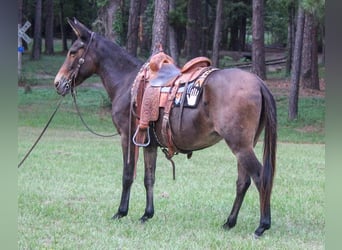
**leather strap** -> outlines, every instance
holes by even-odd
[[[175,154],[176,150],[176,148],[172,140],[172,133],[169,122],[169,117],[170,113],[173,103],[175,97],[179,87],[179,83],[180,82],[176,81],[174,86],[171,91],[170,95],[168,97],[164,112],[162,123],[162,128],[161,132],[163,140],[166,144],[168,149],[168,157],[170,158]]]

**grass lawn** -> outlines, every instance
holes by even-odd
[[[170,165],[161,153],[158,161],[157,178],[155,189],[155,217],[143,226],[138,220],[144,211],[145,197],[143,182],[143,167],[140,159],[136,182],[133,183],[129,215],[118,221],[111,220],[111,216],[116,212],[121,192],[121,152],[118,139],[99,138],[80,131],[59,129],[50,129],[30,157],[19,171],[18,176],[19,195],[18,199],[19,215],[18,219],[19,241],[19,249],[216,249],[324,249],[324,183],[325,177],[324,144],[302,144],[278,143],[278,166],[272,201],[273,226],[260,240],[254,240],[252,234],[258,225],[259,213],[258,197],[254,184],[249,190],[241,210],[237,226],[228,232],[221,228],[227,217],[232,205],[235,193],[236,161],[223,142],[208,149],[196,152],[191,160],[182,155],[176,156],[176,181],[173,181]],[[23,152],[41,131],[36,128],[21,127],[18,131],[19,142],[19,152]],[[261,144],[255,149],[261,154]]]
[[[266,232],[261,239],[255,240],[252,235],[259,223],[259,207],[258,196],[255,186],[251,185],[241,209],[236,227],[229,231],[221,229],[230,211],[235,196],[236,160],[225,144],[221,142],[210,148],[195,152],[189,161],[184,154],[175,156],[176,170],[176,180],[172,181],[172,170],[169,163],[160,151],[157,166],[155,192],[155,216],[145,224],[141,224],[138,219],[144,214],[145,200],[142,158],[139,159],[137,177],[132,188],[129,215],[121,220],[111,220],[119,205],[121,192],[122,165],[121,150],[118,137],[110,138],[97,137],[86,131],[76,113],[70,96],[66,96],[61,107],[44,136],[29,157],[18,171],[18,249],[292,249],[324,249],[324,215],[325,159],[324,126],[325,103],[324,98],[312,96],[300,98],[300,117],[294,122],[287,121],[287,97],[282,95],[277,95],[279,127],[279,138],[277,158],[277,168],[272,199],[272,228]],[[48,85],[44,84],[33,85],[32,92],[25,94],[22,88],[18,88],[18,163],[38,136],[54,109],[59,98],[52,86],[52,82]],[[78,103],[86,121],[95,131],[109,134],[115,132],[110,116],[110,111],[106,94],[103,89],[95,88],[86,84],[78,89]],[[262,142],[256,146],[257,155],[261,158]]]

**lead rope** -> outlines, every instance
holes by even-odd
[[[34,143],[25,155],[18,165],[17,169],[18,168],[22,167],[21,166],[28,157],[32,151],[38,143],[50,124],[53,118],[57,112],[63,100],[63,95],[59,100],[57,104],[56,108],[50,117],[47,123],[38,137]],[[90,128],[85,122],[80,112],[76,102],[75,92],[73,91],[72,90],[72,94],[75,106],[78,114],[82,122],[87,129],[92,133],[98,136],[105,137],[112,137],[118,135],[118,133],[107,135],[105,135],[97,133]]]
[[[95,135],[102,137],[113,137],[118,135],[120,133],[108,134],[109,135],[100,134],[91,129],[87,124],[83,118],[83,117],[80,111],[76,101],[76,94],[74,90],[71,93],[73,98],[74,104],[78,115],[83,124],[88,130],[89,131]]]
[[[56,113],[60,106],[62,102],[63,98],[62,96],[59,100],[58,104],[57,104],[56,108],[52,114],[44,128],[39,136],[36,140],[35,142],[23,158],[18,165],[18,168],[20,168],[24,161],[27,159],[31,152],[35,147],[38,143],[41,138],[45,132],[47,128],[51,122]]]
[[[76,85],[76,78],[78,74],[80,67],[84,64],[85,60],[85,57],[89,49],[90,45],[94,38],[95,34],[96,33],[92,32],[91,33],[90,39],[84,52],[78,61],[78,64],[74,72],[72,73],[71,78],[72,83],[71,88],[71,94],[73,98],[74,103],[77,113],[81,120],[83,124],[88,130],[89,131],[95,135],[102,137],[113,137],[118,135],[118,133],[110,134],[108,135],[100,134],[91,129],[86,123],[82,116],[76,101],[76,89],[75,91]]]

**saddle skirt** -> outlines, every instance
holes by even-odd
[[[132,101],[137,117],[136,121],[137,127],[133,137],[133,143],[137,146],[148,146],[150,142],[149,128],[150,124],[158,120],[160,108],[164,108],[164,112],[162,124],[162,140],[166,145],[159,145],[167,149],[169,159],[178,151],[172,140],[172,134],[169,122],[169,117],[171,110],[174,106],[195,108],[201,96],[203,83],[210,73],[218,69],[211,67],[210,59],[203,57],[198,57],[191,60],[185,64],[182,68],[178,68],[171,57],[161,51],[151,57],[149,61],[142,66],[134,81],[132,89]]]

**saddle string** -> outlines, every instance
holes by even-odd
[[[157,134],[155,130],[155,123],[152,123],[152,131],[155,139],[157,143],[161,148],[167,160],[168,160],[172,163],[171,164],[173,175],[173,180],[175,180],[175,164],[173,160],[172,159],[172,155],[171,157],[168,151],[167,147],[165,147],[159,139]],[[177,154],[178,154],[178,152],[174,153]]]
[[[167,148],[163,147],[165,148],[162,148],[162,151],[165,155],[166,159],[170,161],[171,163],[171,165],[173,173],[173,180],[175,180],[175,164],[173,160],[172,159],[172,155],[171,158]]]
[[[131,138],[130,140],[132,132],[131,130],[132,128],[132,119],[133,105],[133,101],[131,101],[130,104],[129,121],[128,142],[128,147],[127,160],[127,164],[130,164],[130,157],[131,151],[130,153],[131,149],[130,151],[131,145]]]

